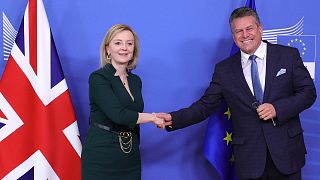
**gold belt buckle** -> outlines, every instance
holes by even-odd
[[[126,153],[126,154],[131,152],[132,148],[132,134],[129,130],[129,132],[119,132],[119,141],[120,147],[122,151],[122,152]]]
[[[132,136],[131,132],[119,132],[119,135],[124,138],[128,138]]]

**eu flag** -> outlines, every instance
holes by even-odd
[[[313,62],[315,61],[316,53],[316,36],[314,35],[284,35],[276,37],[279,45],[280,44],[287,46],[294,47],[298,49],[299,49],[300,55],[304,62]]]
[[[314,35],[282,35],[277,37],[277,40],[278,44],[286,45],[287,46],[294,47],[298,49],[301,57],[313,80],[315,77],[315,69],[316,49],[316,36]]]
[[[232,179],[236,179],[235,173],[233,165],[234,158],[231,144],[232,140],[232,116],[226,104],[227,103],[222,103],[217,111],[209,118],[207,130],[204,145],[204,154],[207,159],[215,168],[220,175],[221,179],[226,180]],[[255,0],[247,0],[245,7],[246,6],[256,10],[255,4]],[[240,49],[234,44],[231,50],[230,55],[232,55]]]

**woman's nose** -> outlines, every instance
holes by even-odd
[[[127,44],[124,43],[121,47],[121,49],[126,50],[127,48]]]

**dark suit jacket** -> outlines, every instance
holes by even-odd
[[[189,107],[171,113],[173,120],[173,125],[171,129],[167,128],[168,131],[179,129],[199,122],[207,118],[215,109],[220,103],[224,99],[227,103],[231,111],[234,131],[233,133],[232,142],[234,148],[235,164],[238,177],[245,178],[256,178],[262,175],[266,161],[267,147],[276,166],[282,173],[287,174],[293,173],[301,169],[305,163],[305,155],[306,151],[303,136],[303,130],[300,123],[299,113],[312,105],[316,98],[316,92],[314,84],[309,74],[300,57],[298,50],[294,48],[278,45],[267,43],[266,75],[264,97],[264,103],[270,103],[275,107],[277,115],[276,120],[278,124],[275,128],[271,121],[266,121],[260,120],[252,104],[255,100],[244,77],[241,62],[241,53],[239,52],[216,65],[212,80],[204,95]],[[281,69],[286,69],[286,73],[277,77],[277,72]]]

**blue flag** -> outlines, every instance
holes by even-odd
[[[315,62],[316,56],[316,36],[314,35],[281,35],[277,37],[277,41],[279,45],[280,44],[287,46],[294,47],[298,49],[300,53],[300,55],[304,62]]]
[[[220,106],[214,114],[209,117],[208,125],[204,145],[204,154],[207,159],[215,168],[220,175],[221,179],[225,180],[236,179],[235,172],[233,165],[234,159],[233,152],[231,144],[232,140],[232,116],[225,102],[220,105]],[[245,7],[246,6],[256,10],[255,4],[255,0],[247,0]],[[234,43],[230,53],[230,55],[235,54],[240,49]]]
[[[315,79],[315,75],[316,55],[316,35],[282,35],[278,36],[277,35],[277,40],[278,44],[286,45],[287,46],[294,47],[298,49],[300,53],[300,55],[304,63],[310,74],[312,79]]]

